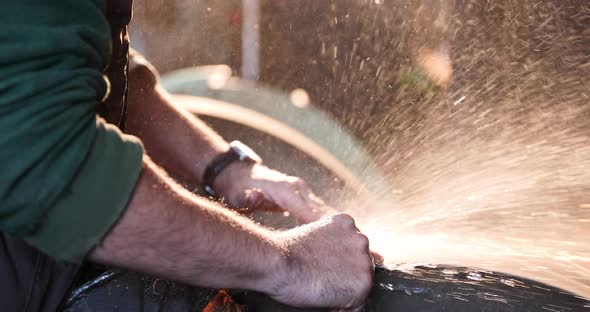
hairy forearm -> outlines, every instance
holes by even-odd
[[[219,288],[226,287],[251,289],[264,291],[273,286],[268,284],[271,275],[277,271],[285,255],[284,248],[271,232],[238,215],[204,199],[194,196],[175,184],[159,169],[149,159],[145,159],[142,173],[126,211],[104,240],[90,255],[91,260],[99,263],[122,267],[195,285]]]
[[[145,70],[133,72],[129,82],[128,120],[126,128],[127,132],[140,138],[143,142],[148,152],[154,161],[173,175],[179,177],[185,181],[200,184],[205,168],[214,157],[228,149],[228,144],[208,126],[196,117],[177,106],[169,94],[154,82],[149,80],[151,73]]]

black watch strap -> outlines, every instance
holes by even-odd
[[[230,149],[227,151],[215,157],[206,168],[203,177],[203,190],[210,196],[216,197],[217,195],[213,186],[216,178],[231,164],[235,162],[260,163],[262,162],[259,156],[256,154],[248,147],[239,141],[234,141],[230,143]]]

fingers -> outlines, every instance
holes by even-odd
[[[350,249],[348,249],[348,256],[356,261],[357,269],[355,278],[358,283],[356,286],[362,304],[368,295],[372,286],[374,278],[375,260],[369,249],[369,241],[368,237],[361,233],[356,226],[354,219],[350,215],[341,213],[334,216],[332,218],[334,225],[341,229],[340,234],[349,238],[345,242]],[[362,311],[364,304],[357,308],[344,310],[341,311]]]
[[[274,201],[264,194],[261,190],[257,189],[250,190],[245,190],[240,206],[252,210],[275,211],[282,211],[281,207],[274,202]]]
[[[310,223],[318,220],[324,217],[336,214],[338,212],[327,205],[314,193],[306,182],[299,178],[285,175],[281,173],[262,166],[255,166],[255,179],[251,179],[245,191],[238,192],[237,194],[227,196],[228,203],[234,207],[271,211],[287,211],[300,222],[304,223]]]
[[[339,224],[339,225],[350,229],[354,228],[359,234],[356,238],[357,247],[364,251],[366,250],[369,254],[371,262],[373,267],[380,266],[384,265],[384,257],[380,254],[376,252],[369,249],[370,243],[368,237],[361,233],[356,226],[354,219],[350,215],[342,213],[338,213],[332,217],[335,223]]]
[[[326,205],[322,199],[315,194],[304,180],[294,177],[288,177],[287,179],[281,182],[272,194],[277,203],[285,210],[290,212],[295,218],[304,223],[310,223],[318,220],[324,217],[333,215],[338,213],[336,210]]]
[[[374,265],[377,267],[383,266],[385,261],[384,257],[380,254],[374,251],[371,251],[370,254],[371,254]]]

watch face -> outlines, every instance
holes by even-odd
[[[259,155],[258,155],[250,148],[246,145],[239,141],[234,141],[230,143],[230,147],[238,154],[240,162],[241,161],[249,159],[257,163],[261,163],[262,161]]]

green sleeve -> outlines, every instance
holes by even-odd
[[[107,85],[102,73],[109,59],[110,36],[109,27],[104,15],[105,5],[104,0],[12,0],[0,2],[0,141],[0,230],[23,238],[29,243],[58,260],[79,263],[88,251],[101,239],[125,209],[141,170],[143,150],[138,139],[124,135],[95,116],[94,108],[107,92]]]

